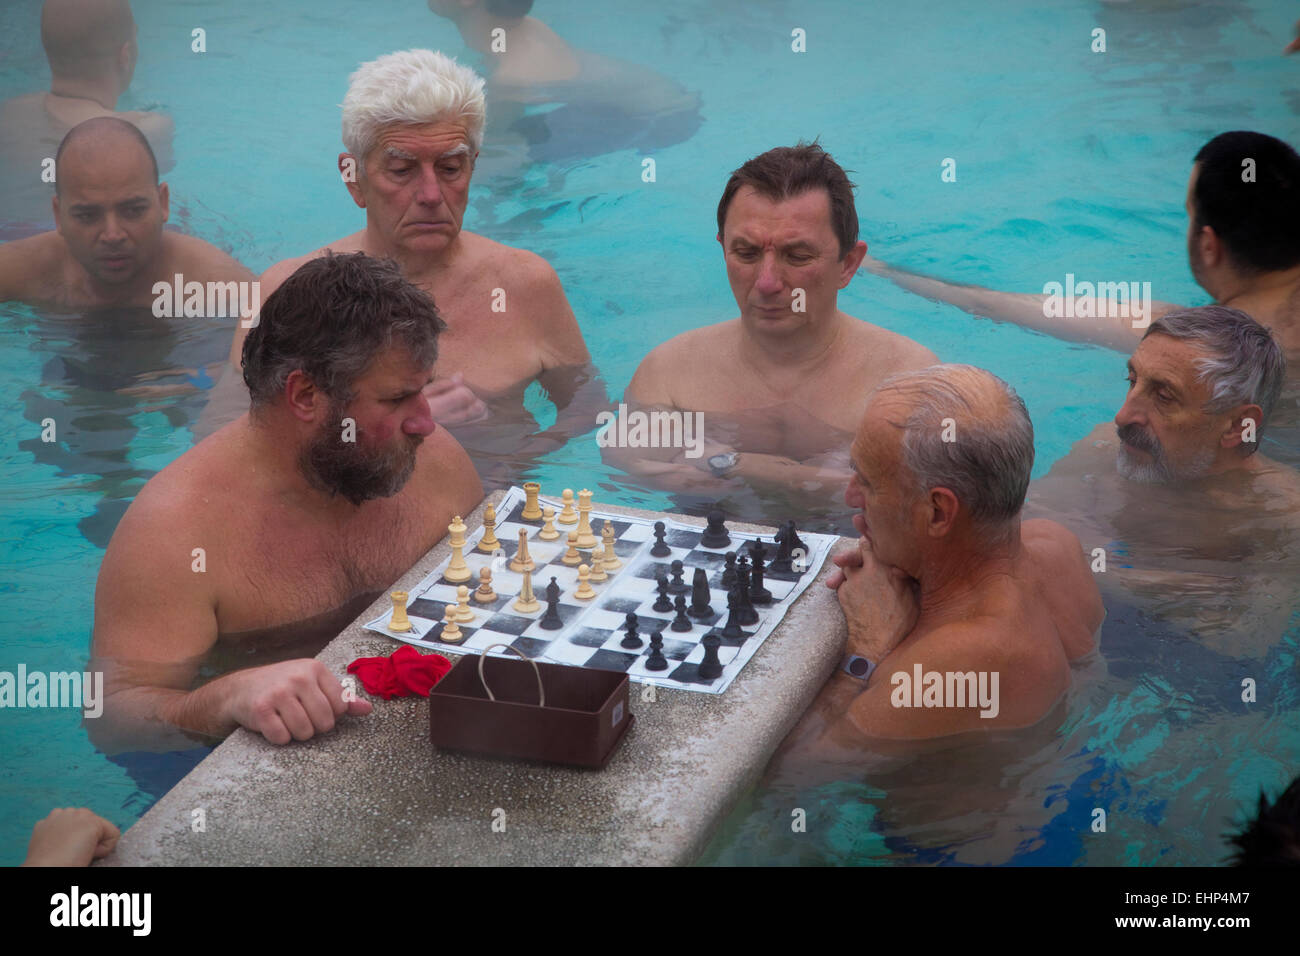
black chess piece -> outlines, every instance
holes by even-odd
[[[651,549],[650,554],[655,557],[665,557],[671,555],[671,550],[665,541],[666,531],[664,522],[660,521],[655,521],[654,528],[655,543]]]
[[[645,665],[647,670],[654,671],[660,671],[668,669],[669,663],[663,653],[663,639],[662,632],[657,631],[652,634],[650,641],[650,651]]]
[[[698,673],[701,678],[708,681],[712,681],[721,676],[723,671],[722,665],[719,658],[718,650],[722,640],[717,634],[710,632],[700,640],[705,649],[705,655],[698,667]]]
[[[768,565],[768,569],[776,573],[790,573],[792,568],[792,549],[784,526],[779,528],[774,537],[777,547],[775,556]]]
[[[669,596],[669,585],[666,576],[661,574],[657,576],[657,582],[658,598],[652,606],[653,610],[660,613],[665,613],[673,610],[674,606],[672,600]]]
[[[693,577],[691,603],[688,613],[691,617],[699,619],[712,619],[714,615],[713,610],[710,605],[710,591],[707,572],[702,568],[696,568]]]
[[[741,557],[737,564],[738,582],[734,590],[737,596],[734,612],[737,622],[743,626],[749,626],[758,623],[759,617],[750,599],[750,569],[747,559]]]
[[[546,587],[547,609],[539,624],[541,628],[549,630],[559,629],[563,627],[563,621],[560,616],[558,610],[559,601],[561,592],[555,577],[551,577],[551,583]]]
[[[672,577],[669,587],[670,593],[677,594],[683,594],[690,590],[690,586],[685,583],[683,579],[684,571],[684,563],[680,560],[674,560],[670,566]]]
[[[766,549],[762,547],[761,542],[756,542],[756,547],[750,550],[753,557],[753,563],[751,571],[751,584],[749,590],[750,603],[766,605],[772,603],[773,595],[764,585],[764,566],[763,559]]]
[[[794,520],[788,520],[786,524],[786,536],[787,542],[793,556],[795,552],[802,552],[802,557],[806,559],[810,553],[807,545],[798,537]]]
[[[725,564],[721,580],[722,588],[729,589],[735,585],[736,581],[736,575],[735,566],[737,555],[735,551],[728,551],[725,555]]]
[[[713,549],[719,549],[727,547],[732,542],[724,523],[724,516],[722,511],[715,509],[709,512],[707,518],[707,526],[701,537],[700,543],[702,547]]]
[[[637,649],[643,646],[643,641],[641,640],[637,631],[638,621],[636,613],[629,612],[626,616],[625,628],[627,633],[620,643],[620,646],[626,649]]]
[[[686,599],[683,594],[678,594],[675,601],[675,605],[676,615],[670,625],[671,630],[678,632],[683,632],[692,630],[693,624],[687,614],[687,608]]]
[[[728,615],[727,620],[721,632],[722,637],[731,640],[743,640],[748,636],[741,629],[735,609],[738,598],[737,592],[734,590],[728,594]]]

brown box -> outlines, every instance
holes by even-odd
[[[505,658],[469,655],[462,658],[430,692],[430,739],[435,747],[595,768],[603,768],[634,720],[629,708],[629,681],[626,673]],[[496,699],[491,700],[478,671],[481,659],[485,679]],[[545,706],[539,706],[538,674],[545,692]]]

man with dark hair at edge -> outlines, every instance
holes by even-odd
[[[240,725],[278,745],[330,731],[343,713],[368,714],[369,703],[344,699],[340,680],[313,656],[445,534],[454,515],[467,515],[482,499],[482,488],[464,451],[446,431],[435,426],[423,390],[431,379],[443,324],[429,295],[405,280],[393,262],[354,254],[312,258],[279,286],[244,343],[244,376],[253,401],[249,412],[181,456],[142,488],[116,531],[101,566],[96,593],[92,664],[105,671],[105,713],[87,724],[93,741],[106,751],[178,749],[225,736]]]
[[[668,409],[703,413],[704,439],[701,449],[649,447],[604,449],[608,460],[646,483],[678,492],[742,499],[750,491],[784,496],[824,517],[843,514],[842,491],[852,471],[846,452],[872,389],[891,373],[935,364],[935,354],[912,340],[849,315],[838,307],[838,294],[853,278],[868,247],[859,238],[852,184],[843,169],[817,144],[775,148],[746,162],[731,175],[717,208],[717,234],[739,317],[687,331],[658,346],[641,362],[625,393],[629,410]],[[743,513],[743,505],[735,504],[730,513]]]
[[[3,209],[12,229],[31,231],[50,220],[50,184],[42,177],[44,160],[52,156],[68,130],[91,118],[117,117],[137,127],[148,140],[163,172],[172,169],[172,140],[174,125],[169,116],[155,112],[117,110],[117,103],[131,83],[138,57],[135,23],[128,0],[45,0],[41,14],[41,40],[51,71],[50,91],[19,96],[0,103],[0,175],[3,181]]]

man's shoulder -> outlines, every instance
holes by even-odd
[[[932,350],[908,337],[855,317],[849,317],[853,319],[850,329],[856,343],[865,346],[858,354],[863,355],[863,360],[877,366],[888,365],[890,372],[920,369],[939,363],[939,359]]]
[[[45,298],[41,290],[48,292],[60,285],[64,274],[64,265],[68,260],[67,246],[57,231],[47,231],[28,237],[7,242],[0,246],[0,301],[19,298]]]
[[[337,239],[303,255],[279,260],[267,268],[260,277],[263,285],[263,295],[269,294],[268,283],[273,287],[278,285],[309,261],[331,254],[344,254],[364,251],[363,242],[364,230]]]
[[[201,238],[167,230],[164,234],[164,240],[169,246],[172,257],[181,273],[198,281],[240,279],[251,278],[252,273],[228,253]]]
[[[461,239],[475,271],[488,270],[494,275],[504,275],[517,283],[521,282],[526,285],[547,284],[560,284],[554,268],[542,256],[522,248],[510,246],[469,231],[461,231]]]
[[[723,322],[688,330],[671,338],[652,349],[641,361],[634,375],[637,397],[648,404],[672,404],[665,398],[674,383],[699,381],[700,375],[697,366],[701,362],[717,362],[719,354],[731,354],[729,350],[721,351],[719,346],[738,327],[739,319],[732,319]]]

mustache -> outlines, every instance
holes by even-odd
[[[1139,450],[1158,456],[1162,450],[1159,441],[1152,435],[1148,433],[1135,423],[1131,423],[1117,428],[1118,438],[1124,443]]]

